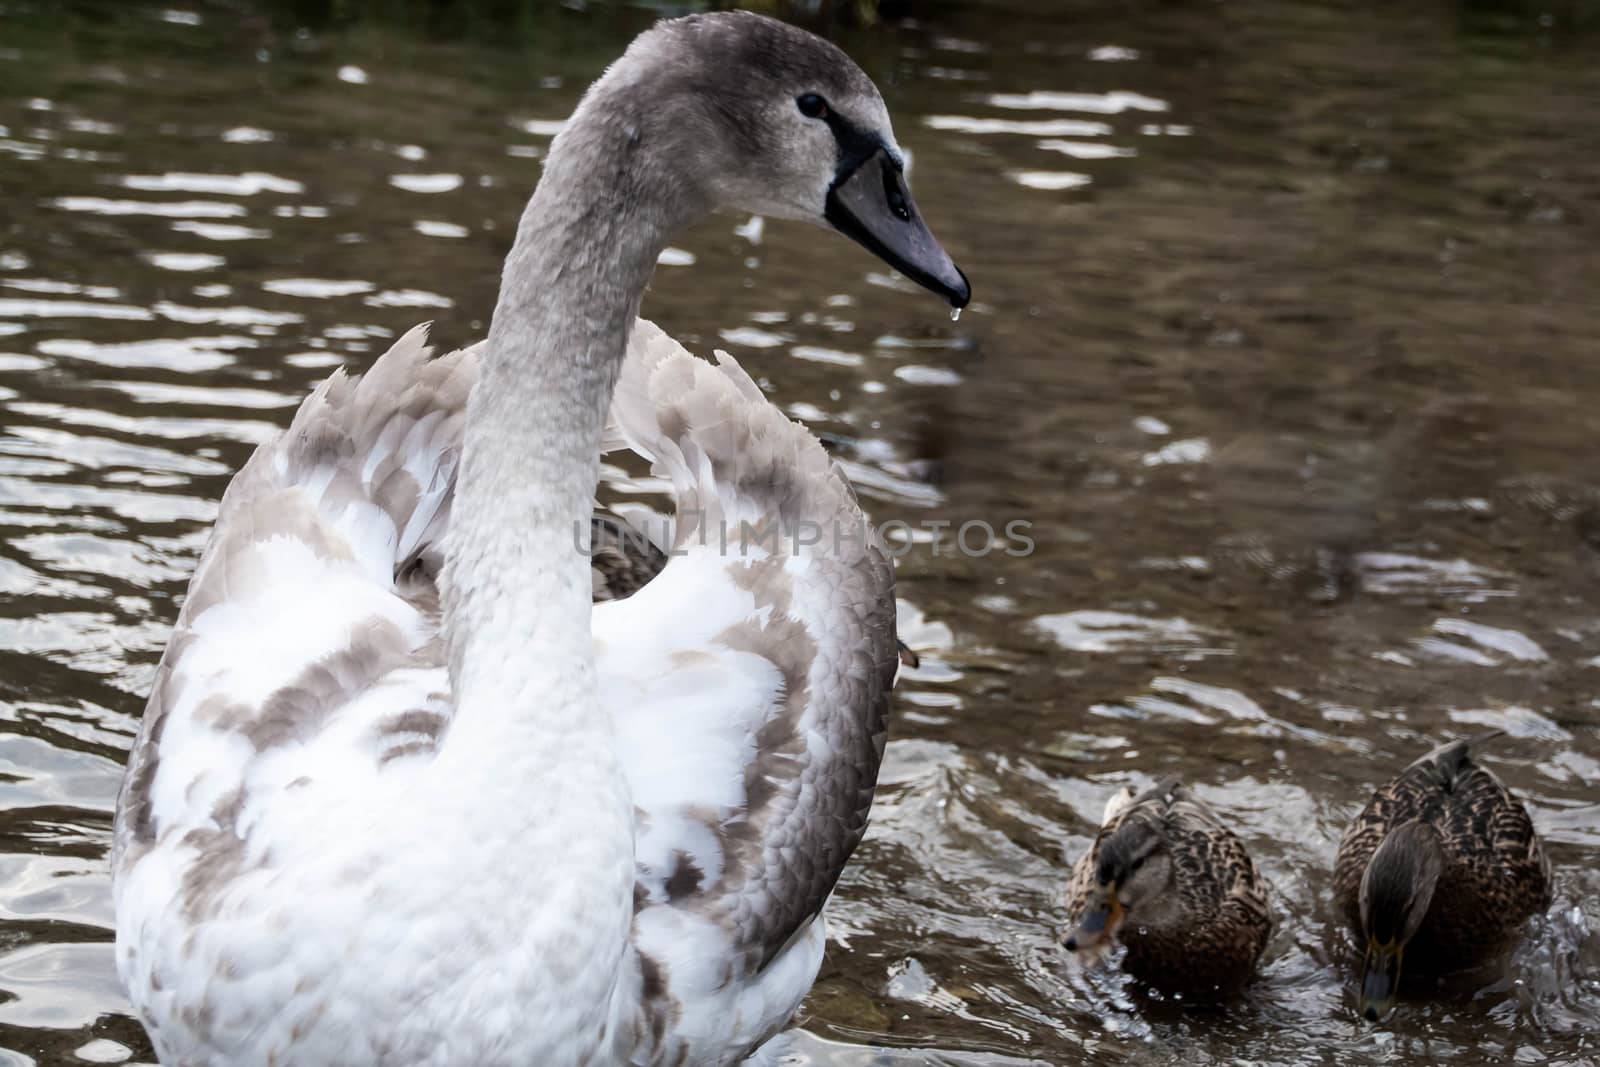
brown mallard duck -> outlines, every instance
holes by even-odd
[[[1335,899],[1363,951],[1359,1011],[1370,1021],[1382,1020],[1394,1006],[1403,963],[1408,974],[1444,975],[1491,963],[1517,943],[1527,919],[1550,905],[1550,868],[1528,811],[1489,770],[1472,761],[1472,750],[1499,734],[1500,730],[1436,747],[1377,790],[1343,835],[1335,870]]]
[[[1241,989],[1251,977],[1272,928],[1265,887],[1242,842],[1210,808],[1191,795],[1174,777],[1135,797],[1128,791],[1108,805],[1106,819],[1090,850],[1077,861],[1068,887],[1067,912],[1071,927],[1063,941],[1066,948],[1088,958],[1100,955],[1115,939],[1127,947],[1122,969],[1161,992],[1197,997],[1225,996]]]

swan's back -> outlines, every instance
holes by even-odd
[[[420,870],[390,842],[358,833],[363,810],[406,803],[407,783],[430,763],[454,716],[435,585],[446,544],[466,402],[477,373],[474,351],[429,360],[420,331],[412,331],[359,380],[336,375],[309,397],[284,435],[262,446],[231,484],[159,672],[119,806],[114,838],[119,968],[143,1016],[185,1019],[178,1030],[151,1034],[165,1057],[187,1063],[254,1063],[263,1030],[281,1034],[275,1053],[296,1063],[424,1062],[444,1049],[486,1063],[514,1062],[514,1050],[473,1044],[474,1018],[450,984],[476,937],[516,948],[518,872],[539,857],[506,854],[503,885],[453,887],[448,872]],[[642,321],[636,329],[612,414],[619,431],[673,481],[678,511],[675,549],[661,573],[627,599],[594,609],[600,700],[616,721],[618,751],[636,809],[636,907],[627,968],[613,1005],[616,1052],[634,1062],[735,1063],[788,1020],[814,978],[825,938],[818,914],[863,831],[884,743],[884,719],[896,661],[892,570],[842,477],[810,434],[777,411],[730,358],[713,368]],[[362,901],[396,891],[459,913],[448,922],[379,930],[363,916]],[[498,789],[513,806],[524,783],[462,782],[461,789]],[[303,954],[302,944],[319,942],[353,968]],[[333,973],[364,975],[360,989],[340,986]],[[369,1018],[361,1027],[334,1013],[333,1005]],[[444,899],[423,899],[430,877]]]

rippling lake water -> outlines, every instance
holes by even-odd
[[[903,679],[873,824],[831,905],[832,944],[795,1041],[795,1064],[1592,1063],[1600,1052],[1600,127],[1600,13],[1587,1],[1416,4],[1013,0],[901,4],[908,17],[838,36],[885,88],[923,210],[974,283],[976,302],[960,321],[838,237],[788,224],[722,216],[684,236],[660,266],[644,311],[700,352],[725,346],[834,449],[877,520],[901,519],[902,634],[923,658]],[[466,8],[404,7],[415,19],[305,20],[317,5],[0,3],[0,1065],[148,1060],[113,973],[107,852],[114,793],[155,663],[228,476],[334,366],[360,370],[416,320],[451,347],[482,336],[513,227],[552,134],[586,85],[653,14],[594,6],[480,21]],[[1407,1006],[1382,1030],[1355,1019],[1329,893],[1337,837],[1373,787],[1430,745],[1493,724],[1508,730],[1486,760],[1532,808],[1557,870],[1557,898],[1499,982],[1473,996]],[[1177,771],[1234,824],[1271,881],[1277,924],[1259,980],[1239,1004],[1211,1013],[1139,1000],[1112,973],[1084,972],[1055,946],[1064,878],[1113,790]],[[1026,521],[1031,555],[961,553],[957,535]]]

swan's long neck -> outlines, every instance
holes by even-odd
[[[543,177],[520,222],[470,403],[442,586],[455,715],[431,769],[427,823],[460,836],[448,846],[455,885],[482,886],[480,903],[456,900],[452,908],[479,907],[511,921],[521,940],[498,947],[525,969],[531,957],[550,971],[526,994],[550,1010],[547,1029],[596,1034],[628,943],[634,876],[632,800],[618,763],[611,712],[599,704],[592,647],[590,566],[576,535],[587,537],[604,420],[642,293],[669,232],[692,219],[699,205],[660,175],[675,169],[642,143],[625,96],[608,98],[604,80],[592,90],[554,146]]]
[[[487,710],[484,716],[512,717],[540,738],[566,719],[590,720],[587,701],[573,697],[557,706],[545,685],[571,682],[592,696],[590,629],[591,576],[583,552],[598,472],[598,451],[607,409],[641,296],[670,230],[680,223],[685,206],[647,177],[653,169],[626,117],[602,106],[604,82],[587,98],[553,148],[543,178],[520,222],[505,269],[478,382],[471,397],[460,480],[454,503],[445,610],[452,675],[465,720],[477,699],[493,693],[505,697],[508,686],[537,680],[541,689],[515,696],[518,707]]]

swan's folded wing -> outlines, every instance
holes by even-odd
[[[306,399],[286,432],[261,446],[230,484],[155,680],[120,798],[113,844],[117,872],[163,840],[179,840],[190,831],[219,832],[229,805],[245,805],[248,791],[283,753],[330,740],[361,746],[375,769],[390,753],[392,740],[437,734],[449,709],[439,672],[433,575],[448,518],[466,402],[476,372],[472,359],[459,353],[430,361],[423,327],[402,337],[362,379],[336,373]],[[342,736],[353,706],[362,717],[384,716],[389,703],[417,729],[359,738]],[[316,762],[302,751],[300,775],[315,773]]]
[[[690,356],[650,324],[639,323],[613,409],[615,426],[673,485],[678,509],[673,550],[663,573],[627,600],[595,607],[595,627],[602,698],[617,718],[624,763],[638,810],[640,951],[657,951],[673,992],[755,976],[810,926],[864,832],[883,750],[889,693],[897,664],[892,567],[845,481],[813,436],[771,406],[748,376],[725,355],[716,366]],[[702,968],[699,982],[672,969]],[[651,938],[654,927],[674,930],[672,937]]]

